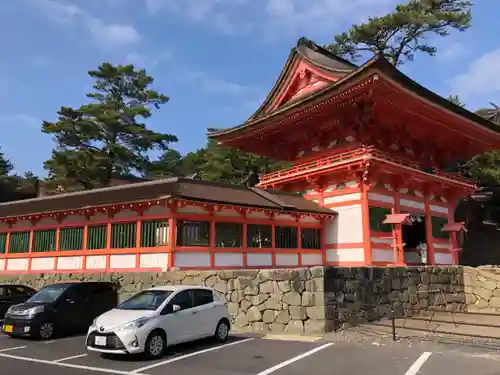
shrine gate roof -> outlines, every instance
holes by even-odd
[[[90,190],[42,197],[4,203],[0,203],[0,218],[78,210],[94,207],[116,205],[154,200],[173,199],[184,200],[202,203],[265,209],[289,212],[335,215],[334,211],[320,206],[316,203],[298,195],[257,188],[250,188],[240,185],[234,185],[183,178],[170,178],[160,180],[150,181]]]
[[[454,121],[464,121],[477,126],[479,130],[485,130],[497,138],[496,143],[500,145],[500,127],[486,119],[455,104],[419,84],[401,72],[381,55],[376,55],[361,66],[357,66],[333,54],[311,41],[301,38],[292,50],[276,83],[258,110],[244,124],[225,129],[208,129],[208,137],[222,142],[244,133],[252,132],[266,125],[266,121],[274,118],[281,114],[285,115],[314,105],[332,95],[340,95],[362,79],[374,75],[372,82],[380,79],[392,83],[416,97],[455,116]],[[307,80],[307,86],[301,85],[301,80]]]

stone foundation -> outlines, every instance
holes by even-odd
[[[120,296],[122,300],[143,289],[159,285],[177,284],[206,286],[214,288],[226,298],[235,330],[265,333],[281,333],[319,335],[348,326],[380,319],[388,316],[393,310],[398,316],[417,314],[426,309],[449,311],[464,311],[500,314],[500,268],[490,267],[475,268],[467,267],[412,267],[408,268],[384,267],[312,267],[297,269],[218,271],[181,271],[158,273],[63,274],[0,275],[0,283],[17,283],[31,286],[37,289],[56,282],[72,280],[89,281],[114,281],[121,285]]]

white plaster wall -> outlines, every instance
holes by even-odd
[[[155,268],[159,267],[163,270],[167,270],[168,266],[169,258],[170,254],[166,253],[150,253],[146,254],[140,254],[140,268]]]
[[[453,264],[453,257],[451,253],[435,253],[434,258],[435,256],[435,263],[438,264],[445,265],[449,265]]]
[[[5,265],[6,259],[0,259],[0,272],[1,272],[5,269]]]
[[[373,248],[372,246],[372,260],[375,262],[387,262],[394,263],[394,252],[391,250],[385,249],[381,249]]]
[[[248,253],[247,256],[247,265],[250,266],[272,266],[272,254],[270,253]]]
[[[208,213],[203,207],[193,206],[185,206],[187,207],[178,208],[178,212],[181,213],[190,213],[203,214],[208,215]]]
[[[299,263],[298,258],[298,254],[281,254],[277,253],[276,256],[276,265],[279,266],[298,266]]]
[[[87,256],[86,261],[86,268],[89,269],[105,269],[106,267],[106,256],[104,255],[93,255],[91,256]]]
[[[88,219],[91,221],[97,221],[106,220],[108,219],[108,215],[105,213],[101,212],[97,212]]]
[[[217,212],[216,211],[216,216],[223,217],[241,217],[241,214],[235,210],[225,209]]]
[[[116,219],[125,218],[131,218],[138,217],[138,213],[136,211],[128,209],[123,209],[114,214],[114,218]]]
[[[434,205],[431,204],[430,206],[430,210],[433,212],[441,213],[446,214],[448,214],[448,208],[446,207]]]
[[[327,262],[364,262],[364,249],[360,248],[354,248],[352,249],[328,249],[326,252]]]
[[[27,271],[28,269],[28,265],[29,263],[28,258],[17,258],[13,259],[9,259],[7,265],[7,270],[12,271]]]
[[[0,229],[8,229],[9,227],[10,226],[6,223],[2,222],[0,222]]]
[[[361,199],[361,193],[357,192],[359,193],[350,193],[348,194],[329,197],[325,197],[324,200],[324,205],[332,205],[336,203],[340,203],[345,202],[359,200]]]
[[[55,257],[45,257],[43,258],[33,258],[32,261],[31,266],[31,270],[53,270],[54,268]]]
[[[151,215],[149,216],[156,215],[165,215],[165,216],[169,215],[170,211],[167,208],[160,205],[154,205],[149,208],[144,212],[144,216],[146,216]]]
[[[24,228],[31,227],[32,225],[30,221],[26,220],[20,220],[18,221],[12,225],[12,228]]]
[[[36,222],[35,226],[44,226],[53,225],[57,225],[59,224],[57,220],[54,218],[47,217],[42,219],[37,222]]]
[[[436,249],[451,249],[452,247],[452,245],[448,243],[433,243],[433,248]]]
[[[390,238],[371,237],[371,240],[372,244],[385,244],[392,245],[393,243],[393,239],[391,236],[391,233],[387,233],[387,237],[391,237]]]
[[[368,195],[369,200],[371,200],[383,202],[387,203],[394,204],[395,201],[393,196],[381,194],[379,193],[369,192]]]
[[[335,220],[330,220],[326,222],[325,242],[326,244],[349,243],[359,243],[363,242],[362,215],[361,204],[334,208],[338,215]]]
[[[322,261],[323,262],[321,253],[316,254],[312,254],[308,253],[309,254],[302,254],[302,265],[307,266],[318,265],[322,265]]]
[[[269,219],[269,215],[263,212],[251,212],[247,214],[248,219],[249,218],[258,219]]]
[[[66,270],[81,269],[83,265],[83,257],[81,256],[71,256],[67,257],[62,256],[58,258],[58,260],[57,269]]]
[[[241,253],[226,253],[219,252],[215,253],[215,266],[218,267],[232,267],[230,266],[238,267],[242,267],[243,265],[243,254]]]
[[[86,220],[84,215],[70,215],[66,217],[62,220],[63,225],[64,224],[73,223],[84,223],[85,221]]]
[[[190,252],[188,253],[175,253],[175,266],[180,268],[183,267],[210,267],[210,253],[206,252],[200,252],[198,253]]]
[[[276,216],[276,220],[281,221],[296,221],[296,217],[295,217],[291,215],[284,214],[280,214]]]
[[[406,207],[409,208],[415,208],[421,210],[425,210],[425,204],[420,202],[412,201],[414,200],[404,199],[400,199],[400,206]]]
[[[135,268],[136,266],[136,255],[134,254],[120,254],[116,255],[111,255],[110,258],[110,268],[113,269],[122,269]]]
[[[422,259],[420,255],[416,252],[405,252],[404,255],[404,259],[406,263],[422,263]]]

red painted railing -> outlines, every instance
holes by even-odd
[[[427,174],[449,179],[459,182],[472,185],[473,181],[460,176],[456,174],[434,170],[434,174],[423,171],[419,163],[401,158],[396,157],[370,146],[365,148],[359,148],[341,153],[321,158],[301,164],[296,165],[290,168],[264,175],[260,178],[261,184],[265,185],[271,181],[285,180],[288,178],[311,172],[357,161],[375,159],[384,162],[393,163],[405,167],[414,169]]]

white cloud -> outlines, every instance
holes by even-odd
[[[456,76],[449,81],[451,91],[465,100],[471,99],[476,100],[495,100],[495,97],[500,97],[500,49],[497,49],[483,55],[471,63],[465,72]]]
[[[53,23],[57,25],[82,27],[97,42],[105,46],[115,46],[126,45],[140,41],[140,34],[132,25],[126,24],[109,23],[95,16],[76,5],[63,0],[32,0],[34,4],[42,10],[47,18]]]
[[[438,51],[436,57],[438,61],[443,62],[448,62],[459,57],[462,57],[469,53],[469,48],[463,44],[458,42],[448,43],[447,45],[440,47],[438,45]]]
[[[216,94],[239,95],[243,95],[254,94],[260,91],[258,88],[253,87],[239,84],[225,80],[225,79],[213,77],[205,73],[197,71],[190,71],[192,72],[187,72],[185,76],[189,81],[194,83],[199,88],[207,92]]]
[[[308,1],[300,0],[159,0],[144,0],[145,5],[150,14],[156,14],[161,11],[166,11],[184,17],[187,21],[205,24],[221,32],[230,34],[256,32],[272,35],[287,33],[304,33],[308,34],[319,33],[332,33],[339,28],[339,22],[352,22],[355,14],[354,22],[360,22],[369,15],[375,15],[393,8],[400,0],[312,0]]]
[[[7,129],[10,127],[15,128],[19,127],[27,128],[27,130],[34,130],[32,129],[40,130],[42,122],[38,119],[28,114],[24,113],[14,113],[16,114],[0,115],[0,123]],[[7,137],[9,134],[9,130],[8,129],[6,133]]]
[[[170,53],[167,51],[157,55],[151,55],[143,54],[135,52],[130,53],[125,56],[125,62],[128,64],[132,64],[140,68],[154,68],[166,61],[170,59],[171,57]]]

